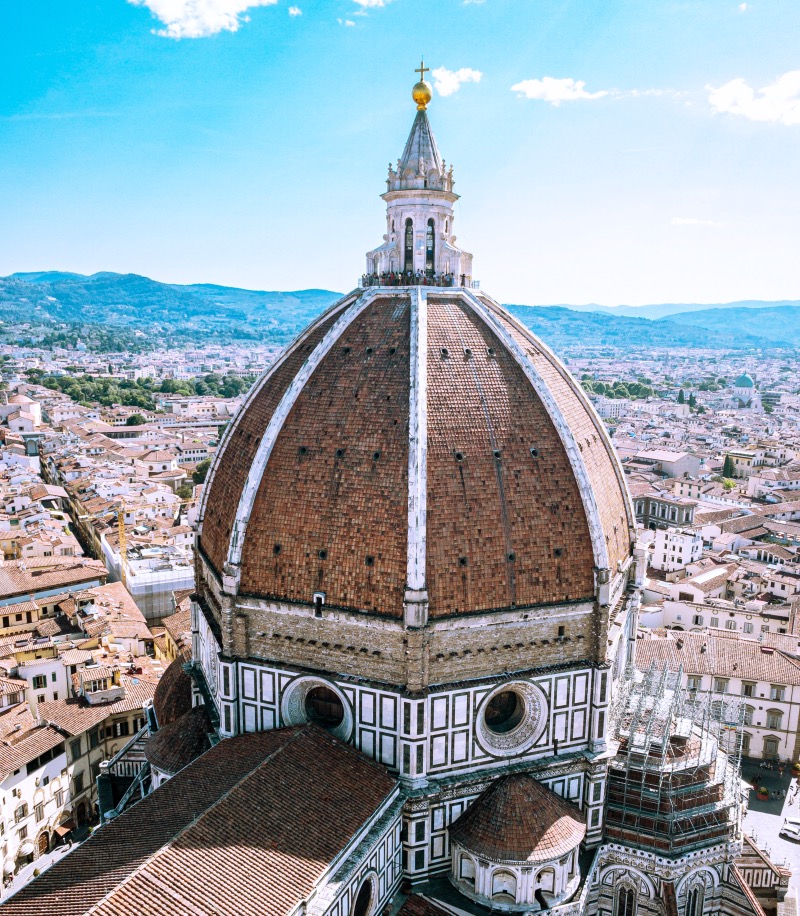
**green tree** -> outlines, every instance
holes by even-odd
[[[734,478],[734,464],[733,460],[728,453],[725,457],[723,465],[722,474],[723,478]]]
[[[211,459],[208,458],[198,463],[192,475],[193,482],[196,484],[201,484],[205,482],[211,463]]]
[[[685,399],[684,390],[680,389],[677,400],[678,405],[679,404],[683,404],[685,403]]]
[[[688,402],[690,407],[692,408],[696,407],[696,398],[694,392],[692,392],[689,397],[689,401]]]
[[[180,499],[186,500],[191,498],[193,494],[193,486],[188,481],[184,483],[177,489],[176,494]]]
[[[126,426],[139,426],[145,424],[146,420],[142,414],[138,413],[134,413],[129,416],[126,421]]]

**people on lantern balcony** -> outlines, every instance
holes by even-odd
[[[406,270],[377,273],[363,274],[360,279],[359,286],[363,288],[375,286],[411,286],[416,285],[442,287],[467,286],[472,279],[463,274],[459,277],[451,273],[428,272],[419,270],[414,271]]]

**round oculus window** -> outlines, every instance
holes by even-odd
[[[346,742],[350,739],[353,727],[353,716],[351,707],[344,694],[333,684],[316,677],[305,676],[296,678],[286,688],[281,700],[281,719],[283,725],[300,725],[308,722],[312,722],[327,730],[341,740]]]
[[[328,730],[334,730],[344,721],[345,713],[343,704],[337,693],[325,686],[318,686],[310,690],[305,697],[305,711],[309,721],[313,722]]]
[[[498,686],[485,697],[479,709],[476,725],[477,737],[482,747],[490,754],[497,757],[511,757],[525,752],[531,748],[540,737],[546,726],[547,699],[541,689],[532,683],[522,681]]]
[[[362,884],[355,899],[351,912],[351,916],[368,916],[371,907],[372,899],[372,883],[368,878]]]
[[[484,713],[484,719],[487,727],[493,734],[502,735],[513,731],[523,720],[525,716],[525,703],[523,699],[515,690],[503,690],[492,697],[487,704]]]

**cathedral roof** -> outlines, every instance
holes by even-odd
[[[383,768],[314,725],[235,737],[221,742],[141,801],[116,818],[3,904],[4,916],[128,916],[133,913],[167,916],[191,913],[234,913],[238,916],[289,916],[310,893],[333,863],[398,785]]]
[[[735,388],[754,388],[754,380],[750,375],[746,373],[737,378],[734,384]]]
[[[315,592],[325,592],[325,604],[402,619],[406,587],[427,589],[431,617],[585,599],[595,595],[595,570],[607,568],[612,576],[629,554],[632,516],[622,473],[606,433],[581,388],[551,351],[485,294],[462,289],[373,289],[348,295],[313,323],[255,385],[221,445],[207,483],[199,539],[200,552],[218,577],[234,576],[238,593],[311,605]]]
[[[467,850],[497,862],[538,863],[553,860],[576,848],[586,833],[585,819],[577,807],[559,796],[527,774],[503,776],[490,785],[457,820],[450,829],[450,838]]]
[[[441,172],[443,165],[426,111],[418,110],[402,155],[398,163],[398,172],[402,175],[405,170],[411,168],[416,175],[421,160],[425,162],[425,172],[433,168]]]

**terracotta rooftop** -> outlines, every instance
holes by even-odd
[[[159,726],[163,728],[178,719],[192,708],[192,688],[190,676],[183,670],[183,665],[190,660],[190,653],[185,648],[181,653],[166,669],[160,680],[154,696],[154,707]]]
[[[543,862],[557,858],[578,846],[586,833],[585,819],[579,809],[559,796],[527,774],[516,774],[499,778],[486,789],[457,820],[450,829],[450,837],[469,851],[498,862]]]
[[[182,769],[210,748],[209,732],[210,726],[205,707],[199,704],[173,722],[159,729],[146,743],[144,750],[145,756],[152,765],[163,772],[173,775]]]
[[[788,657],[778,649],[771,646],[763,646],[757,641],[741,638],[735,633],[715,633],[711,629],[703,633],[679,632],[656,638],[645,638],[636,641],[636,666],[641,670],[648,670],[653,663],[658,669],[667,668],[676,672],[680,668],[688,675],[712,675],[722,677],[733,677],[785,685],[800,685],[800,663]]]
[[[313,725],[237,737],[221,742],[150,795],[90,837],[65,859],[58,861],[4,904],[4,916],[128,916],[135,913],[162,916],[209,913],[231,916],[287,916],[311,891],[330,865],[398,785],[383,768]]]

